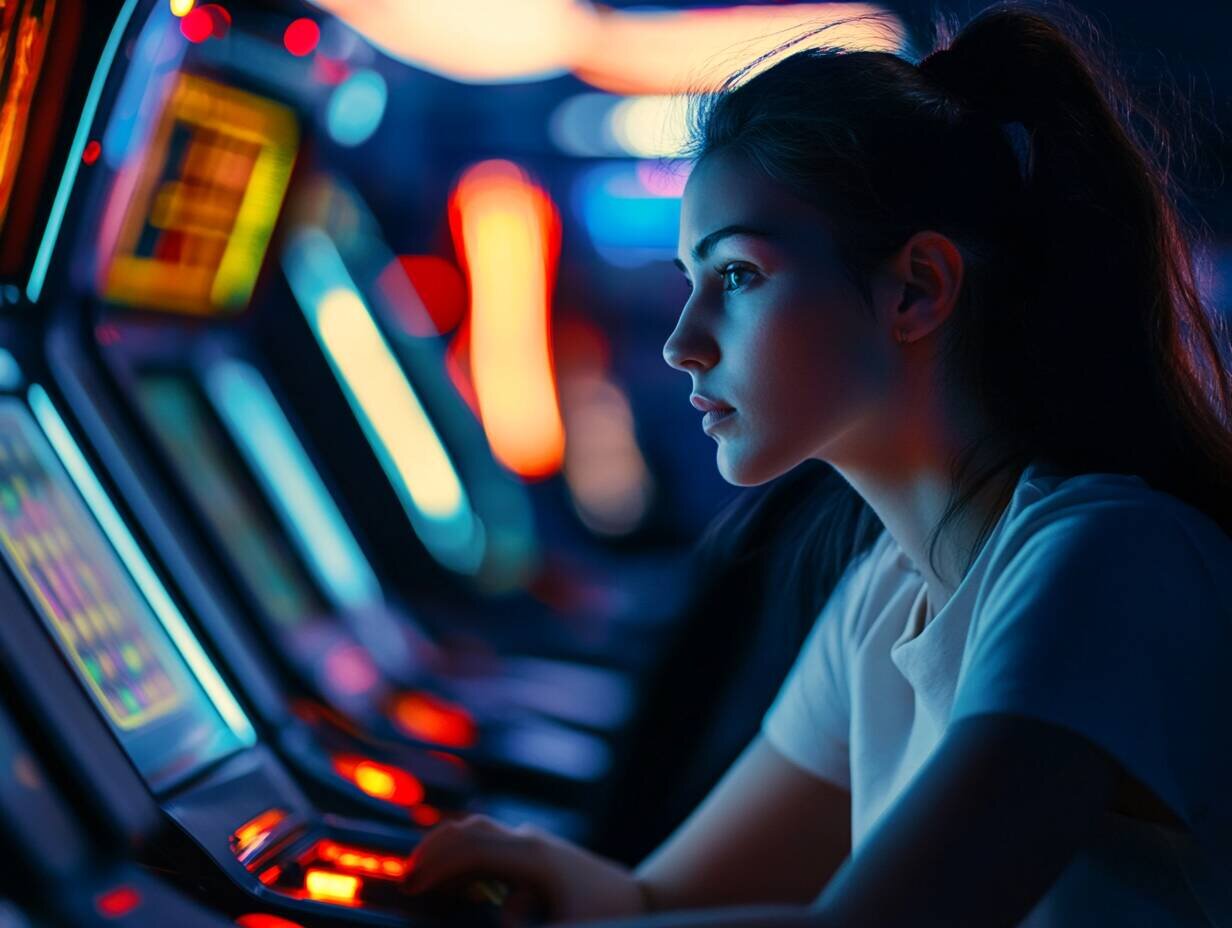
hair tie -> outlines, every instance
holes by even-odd
[[[1033,148],[1031,131],[1020,121],[1010,121],[999,124],[1000,132],[1009,145],[1018,167],[1019,176],[1024,185],[1031,182],[1033,171]]]

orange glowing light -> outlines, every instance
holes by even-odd
[[[450,203],[451,226],[458,255],[463,256],[470,289],[471,368],[483,426],[495,457],[509,469],[528,479],[544,479],[559,470],[564,459],[565,433],[559,408],[550,337],[551,298],[560,243],[560,218],[552,199],[516,165],[507,161],[485,161],[467,170],[456,185]]]
[[[240,928],[303,928],[302,924],[273,915],[262,913],[252,913],[239,916],[233,923]]]
[[[314,900],[342,905],[354,906],[359,904],[358,897],[363,884],[360,877],[317,868],[307,870],[305,876],[304,885],[307,896]]]
[[[4,86],[0,88],[0,224],[4,220],[13,191],[18,182],[18,169],[32,108],[36,105],[35,91],[42,69],[56,4],[54,0],[44,4],[24,4],[10,3],[0,7],[0,64],[3,68]]]
[[[454,748],[470,748],[477,742],[477,728],[473,719],[465,709],[426,693],[404,693],[397,698],[393,707],[393,718],[400,728],[412,736],[431,743]]]
[[[265,885],[270,886],[276,883],[282,874],[282,867],[275,865],[261,872],[258,876],[260,882]]]
[[[447,4],[398,3],[369,0],[313,0],[397,58],[465,82],[497,82],[540,78],[568,70],[591,84],[618,93],[672,93],[711,88],[743,62],[753,61],[791,38],[827,25],[810,44],[893,52],[903,45],[905,31],[900,20],[871,3],[752,3],[708,9],[666,10],[622,10],[587,0],[454,0]]]
[[[339,755],[334,757],[332,763],[339,775],[349,780],[367,795],[398,805],[410,807],[422,801],[425,796],[425,790],[421,782],[410,773],[399,768],[354,755]]]
[[[265,811],[248,822],[240,826],[233,834],[231,840],[231,846],[234,853],[239,857],[243,857],[245,853],[264,843],[272,833],[287,817],[287,812],[277,808]]]
[[[95,907],[99,914],[105,918],[114,919],[122,917],[134,911],[141,903],[141,895],[136,889],[130,886],[120,886],[98,896],[95,901]]]
[[[328,839],[322,839],[300,858],[300,863],[307,866],[317,861],[324,861],[333,865],[336,869],[365,874],[381,879],[402,879],[409,870],[409,861],[404,857],[378,854],[364,848],[343,845]]]

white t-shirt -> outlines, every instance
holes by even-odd
[[[1062,477],[1032,465],[1024,472],[1007,509],[957,591],[936,615],[930,615],[922,577],[888,534],[850,568],[823,610],[762,727],[768,742],[798,766],[851,792],[853,846],[858,845],[923,765],[953,719],[997,712],[1029,717],[1076,731],[1104,749],[1169,806],[1187,827],[1187,834],[1110,813],[1094,844],[1078,856],[1022,925],[1027,926],[1232,925],[1232,545],[1232,540],[1203,514],[1131,477],[1103,474]]]

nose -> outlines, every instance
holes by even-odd
[[[696,312],[692,312],[687,304],[682,312],[675,328],[665,343],[663,349],[663,356],[666,363],[674,369],[686,372],[706,371],[710,369],[718,362],[719,356],[718,345],[713,336],[698,320]]]

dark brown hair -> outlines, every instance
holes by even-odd
[[[692,158],[732,148],[827,217],[849,275],[865,288],[873,270],[918,231],[930,228],[952,237],[963,253],[966,269],[962,294],[946,332],[946,377],[977,401],[992,429],[955,462],[957,492],[938,532],[985,487],[1037,459],[1071,473],[1130,473],[1206,512],[1232,535],[1232,382],[1221,355],[1223,337],[1199,297],[1190,245],[1168,168],[1169,148],[1160,122],[1132,102],[1115,70],[1102,58],[1091,27],[1072,14],[1044,13],[1015,2],[985,9],[918,63],[895,53],[816,48],[795,51],[761,71],[762,58],[731,76],[717,92],[699,95],[692,113]]]

